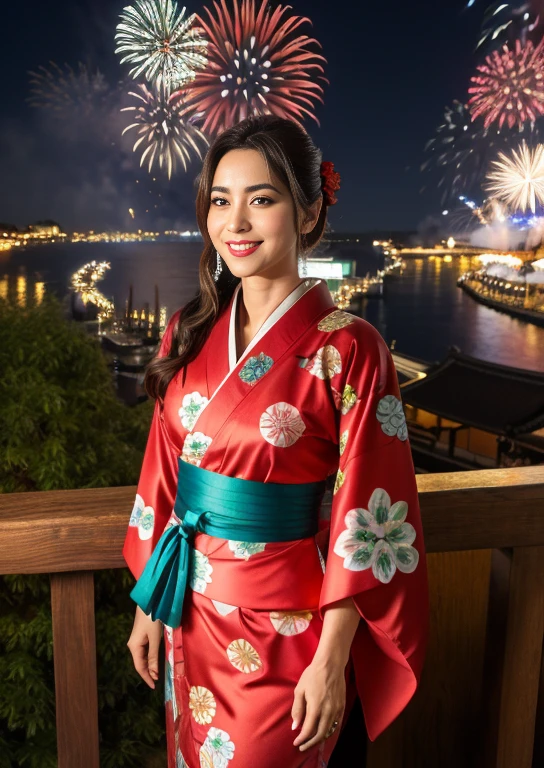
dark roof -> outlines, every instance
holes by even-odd
[[[516,444],[525,446],[531,448],[544,454],[544,437],[536,434],[521,434],[516,436]]]
[[[425,378],[402,385],[402,399],[406,403],[468,426],[473,426],[493,433],[513,436],[524,433],[530,433],[544,427],[544,373],[500,365],[466,355],[453,345],[445,360],[430,368]]]

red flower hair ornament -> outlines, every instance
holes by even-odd
[[[334,193],[340,189],[340,182],[341,178],[339,173],[334,170],[334,164],[330,161],[323,161],[320,167],[321,185],[324,200],[328,206],[336,204],[337,199]]]

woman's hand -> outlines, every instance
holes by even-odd
[[[154,690],[155,682],[158,678],[159,667],[158,660],[160,644],[163,632],[163,626],[160,620],[154,621],[143,612],[141,608],[137,606],[133,628],[127,645],[132,655],[135,669],[145,682]]]
[[[302,725],[301,730],[294,742],[294,746],[299,746],[301,751],[308,749],[325,739],[334,721],[341,725],[346,702],[345,663],[336,659],[328,658],[316,655],[310,665],[304,671],[295,689],[295,696],[291,714],[293,719],[293,730]]]

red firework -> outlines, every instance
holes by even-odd
[[[538,115],[544,114],[544,37],[536,48],[530,40],[524,45],[516,39],[514,51],[505,44],[500,51],[495,51],[485,58],[485,63],[477,67],[480,74],[472,77],[470,81],[476,84],[469,89],[469,93],[474,94],[468,102],[473,121],[480,116],[484,117],[485,129],[498,119],[499,129],[506,123],[511,128],[516,125],[520,127],[528,120],[535,122]]]
[[[256,13],[255,0],[233,0],[233,16],[229,11],[225,0],[213,1],[217,17],[205,6],[209,21],[197,16],[197,23],[204,29],[209,42],[207,49],[208,64],[183,90],[186,112],[204,117],[200,130],[213,135],[229,127],[250,115],[273,114],[299,122],[307,115],[319,123],[312,111],[316,100],[322,101],[323,88],[316,80],[326,81],[320,61],[327,62],[325,58],[307,47],[314,44],[321,47],[318,41],[305,35],[293,36],[294,31],[305,22],[312,23],[307,17],[290,16],[284,17],[290,6],[278,6],[273,12],[264,0]]]

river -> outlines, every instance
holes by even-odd
[[[378,329],[389,345],[394,341],[396,351],[431,362],[442,361],[451,345],[456,345],[463,353],[497,363],[544,372],[544,329],[488,308],[474,301],[456,285],[457,277],[475,265],[470,258],[455,256],[450,260],[426,257],[407,260],[403,274],[387,279],[385,299],[368,299],[363,304],[363,316]],[[146,300],[153,306],[154,284],[159,286],[161,306],[166,307],[168,316],[193,296],[198,285],[198,263],[201,247],[199,242],[151,242],[147,243],[58,243],[0,252],[0,297],[10,293],[20,296],[51,291],[62,297],[67,292],[71,275],[84,264],[92,260],[109,262],[112,266],[98,286],[102,293],[113,300],[118,307],[123,307],[127,299],[129,284],[133,284],[135,308],[141,308]],[[357,274],[374,273],[382,266],[381,258],[368,246],[368,239],[359,243],[330,243],[327,254],[357,260]]]

